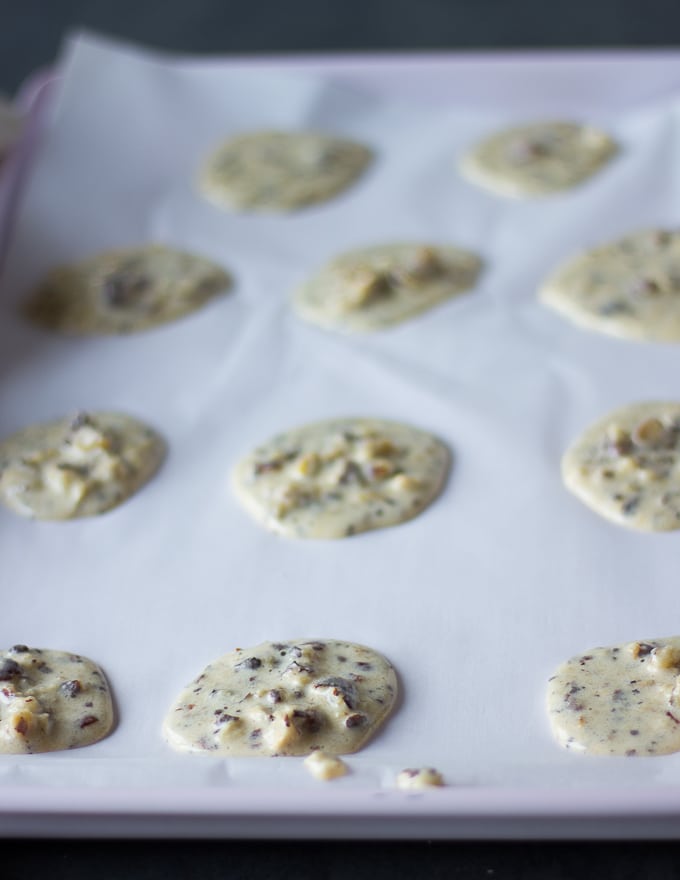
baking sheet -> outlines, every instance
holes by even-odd
[[[118,702],[118,727],[106,741],[76,752],[0,758],[0,832],[108,833],[106,829],[227,834],[399,834],[497,834],[504,828],[540,829],[542,820],[617,815],[617,826],[655,810],[671,818],[680,810],[680,757],[595,760],[563,751],[551,739],[543,707],[546,678],[562,660],[591,646],[675,633],[679,601],[672,577],[677,536],[627,533],[597,518],[561,488],[558,463],[563,449],[582,428],[606,410],[640,398],[676,398],[680,349],[611,340],[574,329],[535,303],[535,288],[549,269],[572,252],[642,226],[678,224],[678,177],[673,165],[678,114],[670,66],[665,91],[652,76],[623,102],[622,79],[605,76],[584,93],[591,69],[546,60],[515,66],[516,77],[471,61],[449,69],[449,100],[389,97],[389,63],[380,83],[349,65],[330,77],[261,65],[171,59],[82,35],[66,47],[48,121],[17,216],[2,281],[0,428],[2,434],[77,408],[119,408],[144,418],[166,434],[171,453],[160,475],[133,501],[97,520],[59,524],[27,522],[0,510],[0,547],[5,595],[0,642],[68,649],[90,656],[105,668]],[[352,774],[327,786],[311,779],[297,759],[206,759],[172,753],[160,739],[160,720],[177,691],[212,659],[236,646],[301,636],[339,638],[366,643],[388,655],[398,669],[404,698],[390,723],[365,750],[347,759]],[[438,503],[410,524],[338,542],[288,542],[260,530],[238,507],[228,489],[228,469],[240,454],[278,430],[310,420],[348,414],[397,418],[436,432],[452,449],[455,467]],[[234,293],[177,324],[128,338],[81,340],[56,338],[20,323],[14,305],[48,268],[99,249],[156,239],[205,254],[234,271]],[[352,246],[409,238],[455,243],[480,252],[487,266],[476,291],[378,336],[355,338],[329,334],[299,323],[287,309],[290,290],[329,256]],[[377,162],[359,185],[339,199],[286,218],[223,214],[197,197],[192,180],[202,158],[229,133],[263,125],[330,129],[374,146]],[[455,156],[478,136],[512,120],[574,110],[577,96],[582,117],[606,126],[622,144],[621,156],[591,183],[563,196],[527,204],[501,200],[472,187],[455,173]],[[416,796],[393,790],[397,771],[422,764],[438,766],[451,787]]]

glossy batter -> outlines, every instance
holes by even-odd
[[[432,502],[442,489],[448,470],[450,456],[445,446],[431,435],[406,425],[374,419],[336,419],[303,426],[276,436],[239,462],[232,475],[236,496],[249,513],[264,526],[286,537],[328,539],[347,537],[369,530],[394,525],[414,517]]]
[[[304,759],[305,766],[312,776],[319,780],[326,781],[341,777],[348,774],[349,770],[346,764],[339,758],[319,750],[313,752]]]
[[[471,181],[497,194],[519,198],[549,195],[578,185],[599,170],[617,152],[616,144],[607,134],[593,127],[565,121],[545,121],[510,128],[497,133],[479,143],[462,158],[459,170]]]
[[[553,731],[558,741],[568,749],[595,755],[645,756],[669,754],[680,750],[680,637],[671,637],[609,647],[599,647],[572,658],[560,667],[549,682],[548,711]]]
[[[371,150],[360,144],[336,137],[314,132],[256,131],[234,137],[221,146],[206,162],[200,174],[199,187],[204,197],[220,207],[252,212],[286,213],[330,199],[350,186],[363,172],[373,157]]]
[[[0,652],[0,753],[20,754],[45,752],[76,748],[97,742],[107,735],[113,724],[112,702],[107,682],[102,672],[92,661],[78,655],[60,651],[30,648],[25,645],[16,645],[9,650]]]
[[[336,640],[299,639],[287,642],[267,642],[248,649],[237,649],[211,664],[181,693],[164,720],[164,734],[170,745],[179,750],[217,755],[250,756],[299,756],[322,750],[332,756],[356,752],[372,737],[391,711],[397,695],[397,682],[393,667],[384,657],[367,647]]]
[[[159,245],[149,245],[101,253],[77,264],[56,268],[49,274],[24,307],[25,314],[31,321],[49,329],[72,335],[127,334],[144,330],[178,319],[199,308],[231,286],[231,279],[223,269],[203,258]]]
[[[596,512],[617,524],[643,531],[668,531],[680,528],[680,403],[651,402],[630,405],[610,413],[586,430],[564,455],[562,462],[562,474],[565,486]]]
[[[539,292],[540,300],[567,319],[584,328],[623,338],[646,341],[680,342],[680,232],[655,229],[637,232],[614,242],[589,251],[566,262],[545,281]]]
[[[121,504],[150,479],[160,466],[165,454],[165,443],[155,431],[137,420],[119,413],[81,413],[49,423],[33,425],[9,437],[0,443],[0,501],[15,512],[23,516],[47,520],[59,520],[97,515]]]
[[[297,314],[305,320],[327,328],[358,332],[371,332],[403,321],[473,287],[481,268],[481,260],[474,254],[454,247],[407,243],[375,246],[349,252],[338,257],[324,267],[297,290],[293,298],[293,306]]]

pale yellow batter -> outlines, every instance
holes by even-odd
[[[332,198],[353,184],[372,159],[372,151],[359,143],[316,132],[256,131],[233,137],[221,146],[206,162],[200,173],[199,188],[204,197],[220,207],[249,212],[287,213]]]
[[[558,741],[568,749],[594,755],[644,756],[669,754],[680,750],[680,636],[624,644],[613,647],[598,647],[572,658],[560,667],[549,682],[547,707],[552,728]]]
[[[201,257],[159,245],[147,245],[102,253],[74,265],[59,267],[51,271],[24,306],[26,317],[45,328],[72,335],[126,334],[145,330],[180,318],[198,309],[219,294],[226,292],[231,285],[231,278],[222,268]]]
[[[414,517],[432,502],[442,489],[448,470],[450,456],[445,446],[431,435],[406,425],[374,419],[336,419],[303,426],[276,436],[239,462],[232,475],[236,495],[248,512],[264,526],[287,537],[322,539],[347,537],[369,530],[394,525]]]
[[[519,198],[549,195],[576,186],[597,172],[616,152],[617,146],[607,134],[593,127],[565,121],[544,121],[514,127],[498,132],[474,146],[460,161],[460,171],[471,181],[497,194]]]
[[[0,753],[20,754],[45,752],[76,748],[97,742],[108,734],[113,724],[112,702],[107,682],[102,672],[92,661],[78,655],[60,651],[30,648],[25,645],[16,645],[7,651],[0,651]]]
[[[473,287],[481,268],[481,261],[476,255],[452,246],[440,246],[411,243],[374,246],[346,253],[334,259],[306,282],[294,293],[293,308],[302,319],[326,328],[357,332],[371,332],[403,321]]]
[[[539,291],[540,300],[568,320],[586,329],[628,339],[657,342],[680,342],[680,231],[642,230],[612,243],[591,250],[566,262],[545,281]]]
[[[397,693],[395,670],[385,658],[370,648],[342,641],[319,639],[300,639],[286,642],[266,642],[251,648],[234,650],[212,663],[181,693],[167,715],[164,724],[164,733],[169,744],[178,750],[222,756],[302,756],[321,750],[332,756],[356,752],[372,737],[393,708]]]
[[[680,529],[680,403],[652,402],[627,406],[610,413],[586,430],[565,454],[562,460],[562,475],[566,487],[597,513],[620,525],[644,531],[666,531]]]
[[[144,485],[158,469],[165,455],[165,443],[155,431],[137,420],[119,413],[81,413],[49,423],[33,425],[7,438],[0,443],[0,501],[16,513],[37,519],[58,520],[97,515],[119,505]]]

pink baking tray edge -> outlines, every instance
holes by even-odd
[[[97,837],[331,839],[674,839],[680,837],[680,786],[645,789],[595,788],[554,789],[521,787],[453,786],[415,794],[384,789],[340,791],[330,785],[316,791],[284,792],[278,790],[182,788],[83,788],[4,785],[0,791],[0,837]],[[470,104],[492,99],[491,86],[500,74],[529,74],[547,66],[568,76],[573,72],[620,78],[621,93],[627,106],[653,98],[676,87],[680,95],[680,50],[637,50],[483,53],[415,53],[231,58],[224,61],[231,67],[295,70],[327,75],[381,94],[437,102],[452,100]],[[45,116],[53,75],[48,71],[34,74],[20,90],[15,104],[27,116],[23,136],[3,165],[0,177],[0,265],[8,246],[13,216]],[[475,81],[461,75],[475,71]]]

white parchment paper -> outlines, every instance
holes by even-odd
[[[680,755],[651,759],[591,759],[564,752],[551,738],[543,708],[546,680],[561,661],[592,646],[680,633],[680,601],[676,581],[678,534],[643,535],[617,529],[586,509],[560,486],[559,459],[568,442],[600,414],[631,401],[680,397],[680,347],[628,343],[577,330],[537,304],[535,289],[554,264],[581,249],[648,225],[677,225],[680,219],[677,161],[678,107],[663,96],[624,112],[614,82],[608,84],[616,113],[605,113],[606,88],[583,89],[581,117],[605,126],[621,143],[621,155],[590,183],[557,197],[523,203],[496,198],[467,184],[456,172],[455,157],[478,137],[504,124],[544,112],[552,96],[540,73],[518,93],[498,82],[498,103],[475,113],[463,101],[433,106],[395,102],[313,76],[167,59],[85,36],[71,42],[63,59],[50,118],[18,213],[2,280],[0,343],[0,427],[2,434],[81,408],[119,409],[144,418],[167,436],[171,454],[157,478],[131,502],[100,518],[66,523],[34,523],[0,510],[1,645],[22,643],[83,653],[103,665],[117,699],[118,725],[109,738],[85,750],[26,757],[0,756],[1,785],[99,787],[105,793],[118,787],[224,789],[227,800],[249,790],[289,789],[293,811],[306,790],[318,787],[296,759],[219,760],[173,754],[160,738],[160,722],[175,693],[211,660],[236,646],[303,636],[356,640],[384,652],[399,670],[403,701],[381,734],[349,762],[353,774],[328,786],[326,792],[388,789],[404,766],[434,765],[456,786],[534,788],[643,787],[680,784]],[[395,418],[432,431],[449,444],[455,463],[445,492],[431,509],[407,525],[336,542],[293,542],[265,533],[240,510],[229,491],[228,473],[236,458],[273,433],[302,422],[349,414]],[[130,338],[64,339],[26,326],[14,306],[49,268],[102,249],[153,240],[185,248],[223,263],[237,278],[233,293],[178,323]],[[487,266],[476,290],[389,332],[353,338],[322,332],[295,320],[287,304],[292,288],[333,254],[355,246],[408,239],[457,244],[479,252]],[[231,133],[259,127],[322,128],[373,146],[377,161],[357,186],[332,202],[284,218],[224,213],[198,197],[193,181],[202,158]],[[573,90],[552,94],[556,113],[575,104]]]

